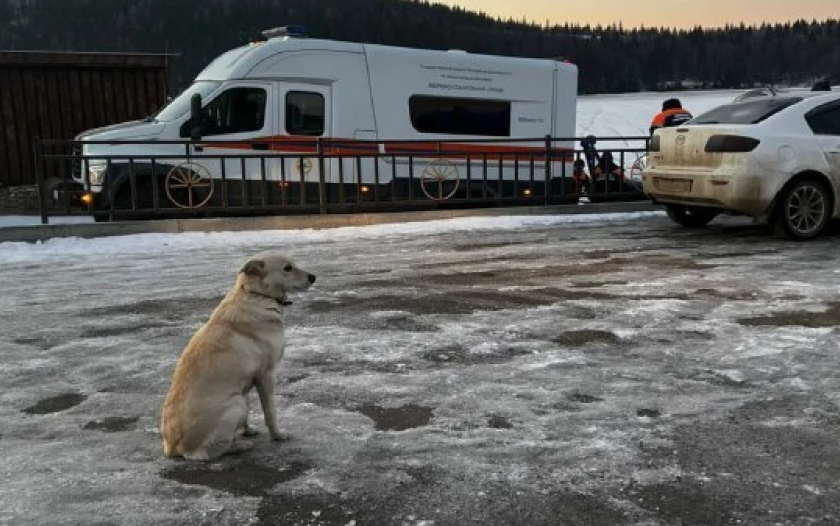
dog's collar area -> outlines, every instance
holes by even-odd
[[[281,306],[289,306],[293,303],[285,298],[280,299],[253,291],[247,291],[249,294],[272,300],[276,303]]]

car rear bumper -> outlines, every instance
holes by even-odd
[[[724,211],[756,217],[763,216],[772,204],[772,196],[768,196],[766,190],[766,176],[721,173],[717,171],[710,171],[706,173],[686,173],[675,170],[671,171],[663,169],[649,169],[644,174],[643,190],[646,195],[655,201],[663,203],[672,203],[716,208]]]

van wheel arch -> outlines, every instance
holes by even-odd
[[[120,171],[111,178],[109,183],[113,188],[113,208],[117,210],[131,210],[131,189],[130,176],[127,167],[120,167]],[[137,202],[138,208],[149,208],[153,207],[152,184],[152,167],[135,168],[135,181],[137,193]],[[173,166],[161,165],[156,166],[155,171],[158,188],[158,202],[161,207],[167,199],[163,183],[163,179]]]

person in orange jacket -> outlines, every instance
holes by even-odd
[[[679,99],[673,98],[664,101],[662,105],[662,111],[653,118],[649,131],[652,136],[655,130],[664,127],[678,126],[690,120],[693,116],[689,111],[683,108]]]

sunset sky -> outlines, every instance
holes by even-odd
[[[491,16],[512,17],[520,21],[524,16],[528,21],[543,24],[548,20],[552,23],[608,24],[621,22],[625,28],[638,27],[670,27],[685,28],[700,25],[704,27],[720,27],[728,22],[737,24],[742,21],[749,25],[757,25],[763,22],[781,22],[795,20],[800,18],[822,20],[840,18],[840,0],[582,0],[431,0],[442,4],[457,5],[473,11],[482,11]]]

